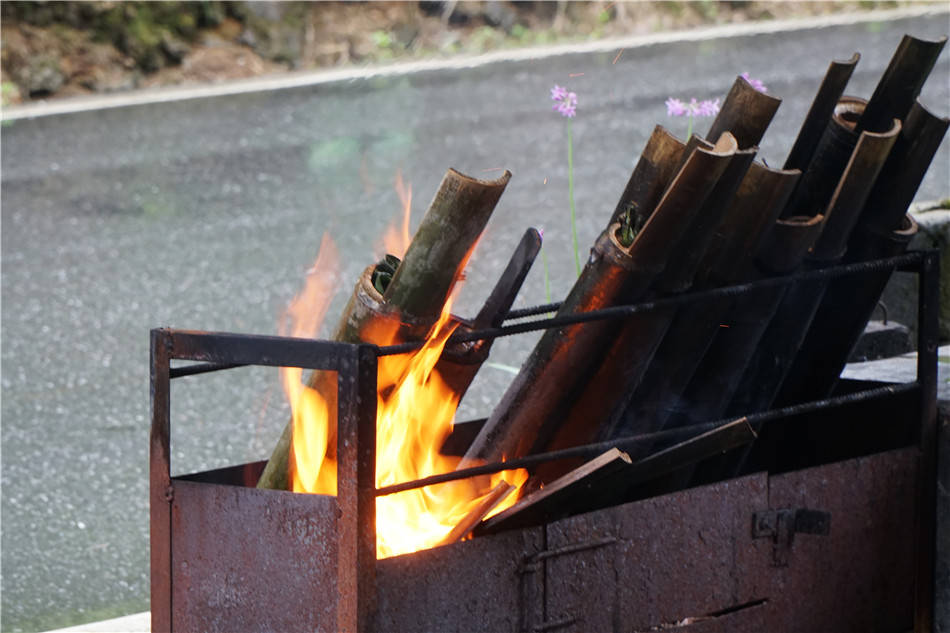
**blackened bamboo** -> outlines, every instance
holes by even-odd
[[[638,383],[676,312],[673,307],[634,315],[624,321],[602,361],[571,402],[566,403],[567,410],[554,435],[546,444],[536,443],[531,452],[559,449],[587,443],[599,436],[610,436],[607,428],[627,406],[630,395]],[[640,300],[650,300],[683,292],[690,287],[701,258],[712,241],[716,226],[728,207],[755,155],[755,149],[737,151],[734,137],[725,132],[716,147],[718,151],[731,153],[727,164],[704,200],[698,201],[700,208],[680,237],[668,246],[674,254]],[[547,464],[536,472],[542,482],[551,481],[569,470],[574,464],[562,462]]]
[[[668,403],[670,411],[666,426],[670,428],[691,425],[697,422],[720,419],[735,391],[739,381],[784,293],[784,287],[774,287],[751,292],[739,296],[731,307],[679,400]],[[754,263],[744,277],[749,280],[790,274],[798,270],[806,254],[820,234],[823,215],[777,219],[760,246]]]
[[[456,331],[470,331],[500,326],[514,301],[541,247],[541,236],[536,229],[531,228],[526,231],[511,257],[508,264],[479,313],[472,322],[461,322]],[[488,357],[494,338],[447,345],[434,368],[450,388],[461,399],[467,391],[481,366]]]
[[[813,216],[825,210],[846,167],[859,137],[854,127],[863,112],[866,101],[855,97],[843,97],[836,105],[830,122],[826,127],[807,167],[803,169],[803,174],[786,208],[781,217],[804,216]]]
[[[807,114],[794,144],[784,164],[784,169],[794,169],[805,170],[810,163],[820,140],[849,81],[860,58],[860,53],[854,53],[851,59],[844,61],[832,61]]]
[[[546,446],[560,424],[566,406],[584,386],[593,370],[602,360],[619,327],[617,322],[603,321],[575,325],[545,332],[467,452],[460,467],[466,467],[476,460],[493,461],[526,455],[534,445]],[[672,254],[669,247],[688,226],[729,162],[735,146],[733,139],[730,152],[695,150],[630,245],[624,247],[618,238],[619,224],[613,224],[599,237],[583,271],[559,310],[559,315],[592,310],[635,301],[644,293]]]
[[[913,223],[904,217],[950,124],[950,119],[932,114],[917,101],[907,117],[898,139],[876,181],[849,244],[845,259],[848,263],[903,253]],[[789,403],[821,398],[830,393],[853,348],[864,329],[890,276],[890,270],[862,279],[861,284],[837,280],[833,281],[778,397],[776,402]]]
[[[804,340],[780,392],[774,401],[781,406],[817,399],[831,394],[853,348],[871,317],[894,270],[890,269],[861,275],[859,284],[854,281],[836,280],[831,284],[814,319],[815,324]],[[919,227],[910,215],[905,215],[899,228],[886,234],[868,233],[861,236],[860,243],[849,249],[848,260],[863,261],[903,254]]]
[[[735,81],[708,132],[705,138],[717,140],[723,132],[729,132],[735,137],[740,149],[746,149],[758,146],[782,100],[755,89],[745,78],[738,76]]]
[[[608,431],[607,437],[627,435],[632,428],[657,430],[663,427],[727,316],[734,299],[722,300],[680,307],[639,385],[629,398],[629,404]],[[765,232],[777,219],[800,175],[799,170],[777,170],[755,162],[746,175],[727,213],[715,232],[715,241],[707,251],[693,289],[704,289],[746,281],[753,255]]]
[[[904,35],[889,64],[878,83],[856,127],[857,132],[865,130],[876,132],[887,131],[893,118],[903,120],[911,109],[936,62],[947,40],[947,36],[931,41]]]
[[[797,283],[787,288],[784,296],[749,364],[732,401],[726,411],[728,416],[736,411],[753,412],[767,409],[775,398],[808,331],[828,286],[827,279]],[[901,129],[900,122],[895,119],[887,133],[862,132],[852,155],[825,214],[822,231],[815,245],[806,258],[806,269],[813,270],[826,268],[839,262],[843,256],[856,221],[871,192],[871,188],[884,165]]]

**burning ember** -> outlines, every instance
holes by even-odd
[[[453,420],[460,398],[435,368],[448,339],[458,324],[450,320],[450,298],[418,352],[379,358],[377,385],[376,487],[381,487],[455,470],[461,458],[441,455],[439,450],[452,430]],[[527,480],[527,471],[521,470],[431,486],[377,498],[376,512],[377,556],[383,558],[420,550],[457,540],[469,532],[456,529],[460,522],[487,517],[512,505],[519,495],[511,493]],[[281,368],[282,383],[292,408],[293,439],[290,467],[293,492],[336,495],[335,429],[331,428],[330,405],[320,391],[301,382],[301,368]],[[338,251],[326,235],[304,289],[289,305],[280,334],[313,338],[325,314],[332,294]],[[402,253],[408,243],[408,220],[411,190],[396,183],[406,212],[401,231],[389,231],[400,238],[396,244],[388,243],[387,247]],[[372,341],[381,346],[400,342],[393,333]]]

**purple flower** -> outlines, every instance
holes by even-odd
[[[757,79],[751,78],[748,72],[742,72],[741,77],[746,81],[756,90],[763,93],[767,93],[767,89],[763,82]]]
[[[669,116],[677,116],[704,117],[713,116],[719,112],[720,106],[720,99],[700,101],[694,98],[687,104],[680,100],[671,97],[666,100],[665,104],[667,107]]]
[[[577,99],[577,95],[573,92],[569,92],[564,88],[556,84],[551,90],[551,99],[556,102],[551,109],[568,118],[572,118],[576,115]]]
[[[688,111],[686,105],[681,100],[670,97],[666,100],[665,104],[668,110],[668,116],[682,116],[686,115]]]

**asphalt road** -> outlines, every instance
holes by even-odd
[[[379,253],[378,236],[401,208],[392,183],[398,171],[413,186],[416,224],[448,166],[481,178],[508,168],[514,175],[473,261],[457,312],[472,315],[526,227],[543,227],[555,298],[567,293],[573,273],[567,199],[566,125],[550,108],[549,90],[556,82],[578,92],[579,104],[573,132],[579,242],[589,246],[603,227],[648,136],[658,122],[684,136],[687,121],[666,117],[666,97],[723,98],[737,74],[747,71],[784,100],[760,151],[772,166],[782,163],[828,64],[860,50],[862,58],[847,93],[868,97],[904,32],[932,39],[950,31],[946,12],[935,16],[783,33],[661,44],[595,54],[566,54],[543,59],[257,93],[11,121],[2,128],[2,607],[4,631],[39,630],[148,609],[147,439],[148,435],[148,330],[159,326],[269,334],[314,259],[323,233],[328,230],[343,254],[338,289],[330,314],[337,314],[358,273]],[[176,381],[172,395],[173,471],[181,473],[260,459],[267,455],[287,415],[274,370],[244,369]],[[486,414],[511,374],[488,367],[463,404],[462,419]],[[950,58],[945,50],[921,98],[942,115],[950,110]],[[917,198],[947,197],[950,187],[950,149],[945,141]],[[518,366],[531,340],[501,340],[495,346],[493,361]],[[540,266],[529,276],[519,306],[545,301]]]

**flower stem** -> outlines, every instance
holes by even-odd
[[[552,302],[550,282],[548,264],[545,250],[542,243],[540,250],[542,260],[544,276],[544,281],[545,297],[546,303],[550,304]]]
[[[686,136],[686,141],[688,142],[692,134],[693,124],[693,116],[691,112],[688,117],[688,126]]]
[[[572,235],[576,272],[579,278],[581,270],[576,222],[576,215],[574,195],[573,168],[572,129],[571,121],[569,118],[567,124],[568,148],[568,177],[569,199],[570,206]]]

